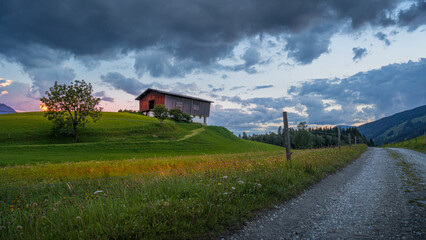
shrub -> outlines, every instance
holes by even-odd
[[[177,108],[176,108],[169,110],[169,115],[171,119],[177,122],[180,122],[184,120],[184,114],[182,110]]]
[[[193,118],[190,114],[184,113],[182,115],[182,120],[185,122],[190,123],[192,122],[192,118]]]

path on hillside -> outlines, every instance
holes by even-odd
[[[251,222],[246,223],[245,228],[223,238],[228,239],[383,239],[426,239],[426,192],[425,188],[426,166],[426,155],[406,149],[392,149],[370,148],[361,157],[337,173],[332,175],[315,185],[298,197],[290,201],[277,206]]]
[[[176,141],[182,141],[188,139],[197,135],[204,131],[206,127],[205,126],[201,126],[203,127],[192,130],[190,134],[188,134],[181,138]]]
[[[190,131],[190,133],[186,135],[179,139],[175,140],[160,140],[148,141],[151,142],[163,142],[178,141],[182,141],[193,137],[203,132],[206,128],[207,127],[203,126],[201,127]]]

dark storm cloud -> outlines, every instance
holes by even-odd
[[[371,118],[376,119],[396,113],[405,110],[426,104],[426,89],[424,87],[426,72],[426,59],[422,58],[419,62],[411,62],[400,64],[392,64],[378,69],[365,72],[361,72],[350,77],[342,79],[319,79],[302,83],[301,86],[291,88],[287,91],[294,96],[294,101],[299,102],[307,107],[307,112],[309,115],[308,122],[312,124],[350,124],[357,121],[364,122]],[[334,105],[338,105],[342,108],[327,111],[327,104],[320,104],[324,99],[332,101]],[[363,107],[363,111],[359,109]]]
[[[113,98],[106,96],[106,95],[105,91],[99,91],[101,92],[97,92],[93,94],[93,96],[101,98],[102,101],[113,102],[114,102],[114,98]]]
[[[337,30],[337,26],[332,23],[326,23],[326,24],[315,26],[300,33],[294,34],[287,38],[287,44],[284,50],[288,51],[288,57],[293,59],[297,62],[301,64],[309,64],[323,54],[329,52],[330,38],[335,34]]]
[[[382,41],[388,46],[391,44],[388,38],[387,39],[387,35],[381,32],[379,32],[375,34],[375,37]]]
[[[70,57],[70,55],[62,51],[54,50],[43,45],[37,44],[31,44],[18,46],[9,42],[4,38],[0,38],[0,60],[2,57],[10,62],[14,62],[22,66],[22,68],[30,77],[33,81],[31,92],[34,97],[38,98],[40,94],[44,94],[46,90],[53,85],[56,80],[59,83],[68,83],[74,80],[75,76],[74,70],[64,65],[64,61]],[[0,27],[0,33],[1,31],[1,25]]]
[[[115,88],[115,89],[122,90],[130,94],[135,95],[136,95],[140,94],[143,90],[152,86],[152,84],[145,84],[133,78],[127,78],[121,74],[116,72],[111,72],[109,73],[101,76],[101,80],[106,83]]]
[[[182,59],[180,60],[168,52],[163,50],[150,50],[139,53],[135,60],[134,68],[135,68],[137,74],[141,77],[146,73],[148,73],[154,77],[183,77],[188,74],[201,67],[199,63],[189,59]]]
[[[416,30],[419,26],[426,24],[426,1],[422,0],[418,0],[417,2],[412,4],[410,8],[399,13],[399,25],[406,26],[408,26],[409,30],[412,31]]]
[[[362,58],[367,55],[367,50],[366,48],[362,48],[356,47],[352,49],[353,51],[354,56],[353,57],[353,61],[357,61],[361,59]]]
[[[178,1],[168,1],[128,0],[124,2],[112,0],[45,0],[35,1],[15,0],[1,2],[0,13],[0,53],[23,64],[25,72],[31,72],[34,65],[21,56],[27,54],[25,47],[40,45],[45,49],[33,48],[38,59],[46,54],[45,48],[61,52],[65,56],[60,62],[74,56],[88,66],[95,66],[98,59],[115,59],[132,51],[138,53],[135,63],[135,70],[140,76],[147,73],[155,77],[180,77],[206,66],[214,66],[217,61],[228,57],[233,48],[243,39],[266,33],[273,36],[286,34],[288,43],[286,48],[289,52],[288,56],[303,64],[309,63],[328,51],[330,39],[337,31],[342,22],[349,21],[355,30],[364,25],[385,26],[397,23],[388,17],[400,0],[358,0],[329,0],[325,1],[309,0],[298,1],[280,0],[262,1],[258,0]],[[411,9],[399,14],[401,24],[412,28],[424,24],[424,3],[420,2]],[[250,73],[256,73],[255,65],[259,62],[259,52],[254,49],[248,49],[242,57],[245,62],[244,66],[239,69]],[[62,73],[68,80],[72,75],[72,69],[63,68]],[[44,77],[51,72],[47,70],[45,74],[34,71],[34,82],[38,83],[36,73]]]

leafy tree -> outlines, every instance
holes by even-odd
[[[100,98],[96,98],[91,95],[93,91],[91,84],[87,83],[83,80],[76,80],[69,85],[55,83],[53,87],[50,87],[49,91],[46,91],[46,96],[40,99],[41,105],[47,109],[44,115],[48,120],[52,120],[54,124],[53,131],[64,134],[70,134],[74,137],[74,141],[78,142],[78,132],[79,128],[84,128],[84,126],[88,121],[87,117],[91,117],[95,123],[101,115],[102,108],[96,106],[100,103]]]
[[[164,105],[160,104],[158,105],[156,105],[153,109],[154,117],[158,119],[160,122],[162,128],[163,126],[163,122],[168,116],[168,110]]]
[[[297,149],[305,149],[312,148],[313,146],[313,134],[303,129],[302,129],[298,131],[297,131],[295,135],[294,142],[296,150]]]
[[[247,134],[244,130],[243,133],[242,139],[246,139],[247,141],[248,137]]]

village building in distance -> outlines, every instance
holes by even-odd
[[[155,106],[160,104],[164,105],[168,109],[181,109],[185,113],[195,116],[204,117],[204,124],[206,124],[206,118],[209,117],[210,109],[210,104],[214,102],[196,97],[187,96],[179,94],[149,88],[146,90],[135,99],[139,101],[139,111],[145,114],[149,115],[152,110]]]

